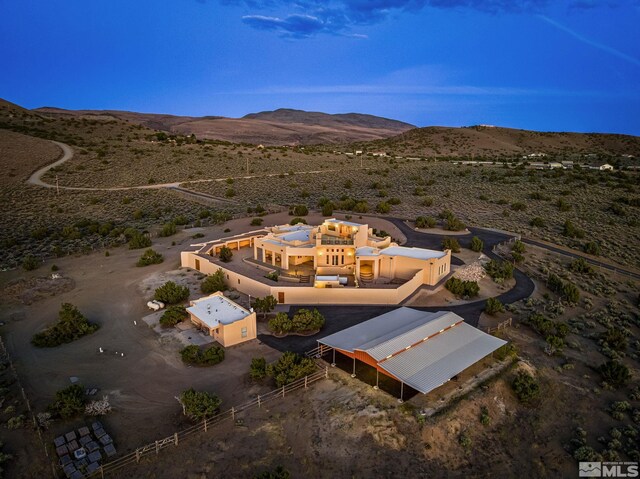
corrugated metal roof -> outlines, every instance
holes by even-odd
[[[366,352],[375,359],[379,361],[412,345],[458,322],[463,321],[461,317],[451,312],[443,311],[434,313],[421,311],[410,308],[402,307],[319,340],[323,344],[352,352],[357,349]]]
[[[390,355],[404,350],[408,347],[451,326],[456,323],[463,321],[463,318],[451,312],[444,311],[435,313],[424,313],[426,322],[404,332],[396,330],[391,332],[385,340],[381,341],[377,341],[365,344],[358,348],[366,352],[375,359],[380,361]]]
[[[320,339],[319,342],[328,346],[347,351],[352,352],[356,349],[360,349],[362,345],[374,342],[376,340],[383,342],[394,336],[405,332],[417,327],[425,322],[425,315],[433,314],[405,307],[401,307],[356,325]]]
[[[485,333],[466,323],[462,323],[446,331],[385,361],[380,362],[379,366],[408,385],[425,394],[435,389],[506,343],[505,341]]]

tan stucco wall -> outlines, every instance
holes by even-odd
[[[279,299],[279,293],[284,293],[284,304],[347,304],[394,305],[399,304],[423,284],[424,276],[422,271],[417,272],[410,280],[396,288],[374,288],[370,287],[352,288],[330,288],[330,289],[299,286],[271,285],[265,284],[221,267],[208,261],[204,258],[200,258],[200,271],[205,274],[211,274],[220,269],[224,270],[229,286],[255,297],[262,297],[271,295]],[[197,256],[191,252],[181,252],[182,266],[195,269],[195,260]]]

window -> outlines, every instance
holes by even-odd
[[[241,337],[243,338],[247,337],[247,329],[248,328],[244,327],[242,328],[241,329]]]

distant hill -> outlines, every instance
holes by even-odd
[[[411,130],[390,138],[363,143],[356,142],[352,147],[370,150],[383,150],[391,154],[410,154],[418,156],[473,156],[480,157],[526,155],[538,153],[550,154],[580,154],[633,155],[636,159],[640,158],[640,137],[629,135],[594,133],[546,132],[532,131],[490,126],[476,126],[459,128],[434,126]]]
[[[195,134],[197,138],[216,139],[239,143],[240,142],[269,145],[286,145],[339,143],[370,140],[390,137],[416,127],[407,123],[364,114],[331,114],[284,109],[273,111],[250,114],[242,118],[231,118],[211,116],[196,117],[142,113],[112,110],[67,110],[51,107],[43,107],[33,111],[46,116],[59,116],[106,120],[117,119],[176,134]]]

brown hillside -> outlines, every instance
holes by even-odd
[[[109,110],[100,111],[88,110],[67,110],[49,107],[33,110],[41,114],[52,117],[69,117],[103,120],[116,119],[171,133],[185,135],[195,134],[197,138],[222,140],[237,143],[263,144],[268,146],[331,143],[339,143],[387,138],[415,127],[406,123],[368,115],[353,114],[335,115],[295,110],[278,110],[274,112],[264,112],[248,115],[243,118],[208,117],[194,117]]]
[[[434,126],[414,129],[394,137],[365,144],[358,143],[353,147],[371,150],[385,150],[395,154],[410,154],[422,156],[516,156],[535,153],[558,154],[576,154],[631,155],[640,157],[640,137],[627,135],[591,133],[542,132],[487,126],[477,126],[460,128],[440,127]]]

